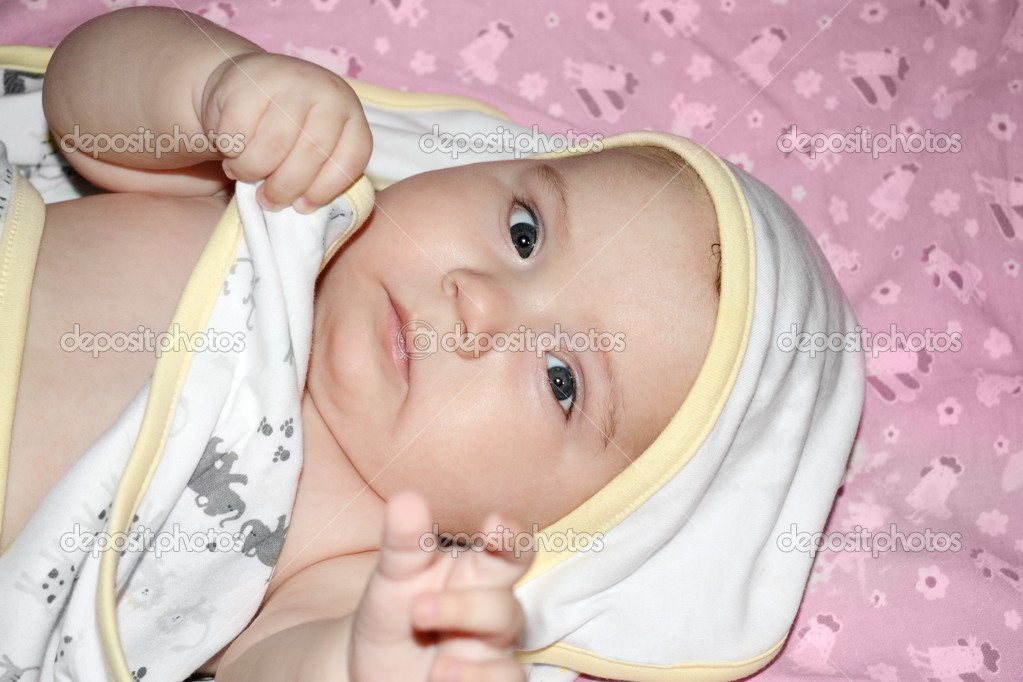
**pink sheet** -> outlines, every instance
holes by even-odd
[[[548,132],[611,133],[648,127],[691,136],[756,174],[787,199],[822,243],[865,328],[874,334],[896,332],[926,349],[882,352],[868,362],[868,395],[854,457],[827,530],[843,549],[819,554],[795,627],[782,654],[756,680],[834,679],[892,681],[925,678],[934,680],[1023,679],[1023,363],[1020,358],[1023,281],[1023,14],[1015,0],[923,0],[919,2],[804,2],[799,12],[784,0],[653,0],[613,3],[574,2],[458,3],[435,0],[205,2],[163,2],[202,14],[267,47],[324,63],[344,74],[391,87],[472,95]],[[0,44],[53,45],[75,25],[109,9],[136,3],[113,0],[7,0],[0,8]],[[871,150],[803,154],[781,133],[794,124],[819,144],[843,144],[862,130],[907,136],[915,151],[886,151],[876,138]],[[856,527],[875,534],[873,549],[882,549],[880,533],[899,533],[912,547],[873,553]]]

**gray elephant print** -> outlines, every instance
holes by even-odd
[[[212,437],[206,447],[201,459],[188,483],[188,487],[196,493],[196,503],[209,516],[235,513],[221,520],[219,524],[222,528],[227,521],[239,519],[245,511],[245,504],[237,492],[230,488],[231,483],[247,484],[247,476],[243,474],[231,474],[231,468],[238,458],[237,452],[219,453],[216,449],[223,439]]]
[[[287,528],[284,524],[287,515],[281,515],[278,519],[277,527],[273,531],[266,525],[257,519],[248,520],[242,524],[241,531],[245,536],[243,544],[242,551],[246,556],[255,556],[266,566],[273,567],[276,563],[286,536]]]

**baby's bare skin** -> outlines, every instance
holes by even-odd
[[[694,381],[713,329],[713,208],[704,192],[661,191],[674,183],[665,170],[615,150],[578,159],[505,162],[420,175],[382,191],[367,224],[334,258],[317,283],[310,371],[301,404],[304,461],[287,537],[259,612],[245,631],[200,669],[221,679],[438,680],[455,664],[465,680],[522,681],[525,674],[509,650],[525,621],[512,589],[532,559],[493,547],[455,557],[420,550],[418,541],[437,519],[444,530],[471,532],[513,526],[505,514],[544,526],[575,508],[627,466],[661,431]],[[61,44],[47,73],[43,104],[56,135],[85,120],[85,131],[134,130],[142,121],[160,132],[182,120],[187,133],[244,131],[248,146],[239,157],[154,158],[73,153],[69,160],[88,180],[115,192],[146,190],[192,198],[130,194],[108,195],[50,206],[32,294],[25,362],[18,399],[3,543],[12,542],[48,488],[116,417],[151,374],[156,357],[143,353],[64,353],[58,340],[77,323],[86,331],[166,330],[187,277],[228,201],[210,194],[229,184],[220,167],[243,181],[263,181],[256,196],[267,208],[290,204],[303,211],[332,199],[363,171],[369,152],[369,132],[356,95],[338,76],[301,61],[267,53],[206,21],[203,36],[216,36],[217,52],[179,14],[161,7],[113,12]],[[629,350],[615,355],[544,348],[541,353],[440,354],[401,370],[390,325],[400,309],[451,330],[457,320],[476,333],[497,334],[527,326],[542,332],[558,326],[628,331]],[[546,363],[557,354],[579,380],[570,398],[558,397]],[[133,48],[161,67],[158,87],[146,81],[146,69],[123,71],[122,52]],[[508,233],[535,222],[527,251]],[[163,60],[173,53],[190,61],[164,78]],[[291,129],[297,119],[320,141],[314,145]],[[87,101],[108,83],[116,91],[110,99]],[[48,444],[32,443],[28,433],[52,433]],[[628,225],[636,238],[618,237]]]
[[[229,198],[225,197],[176,198],[126,193],[98,195],[48,206],[31,293],[28,325],[13,426],[8,486],[0,554],[13,542],[47,491],[100,434],[116,419],[151,375],[156,359],[154,353],[106,352],[94,357],[90,352],[67,352],[60,345],[61,336],[74,331],[76,323],[83,332],[134,332],[140,325],[158,332],[166,329],[188,276]]]
[[[183,198],[134,193],[118,193],[92,196],[48,206],[32,289],[29,318],[13,430],[7,494],[0,554],[14,541],[49,489],[74,463],[78,456],[115,420],[154,371],[156,354],[143,352],[98,353],[62,350],[59,339],[79,324],[82,331],[135,332],[140,325],[155,331],[167,329],[185,282],[230,199],[224,196]],[[324,613],[353,613],[377,560],[381,510],[367,495],[357,500],[363,481],[345,460],[316,457],[322,450],[314,445],[324,435],[315,431],[306,434],[303,468],[290,525],[319,533],[325,514],[334,514],[338,501],[353,500],[314,547],[305,547],[310,535],[302,532],[289,533],[261,607],[266,613],[279,598],[278,591],[292,577],[303,574],[302,590],[314,590],[319,581],[329,580],[335,598]],[[199,670],[214,675],[223,651]]]
[[[246,138],[245,153],[228,158],[197,154],[165,155],[162,160],[132,154],[94,157],[79,150],[68,159],[87,180],[114,193],[49,206],[34,279],[10,456],[1,551],[15,540],[50,487],[123,410],[151,374],[157,358],[147,353],[65,353],[59,338],[75,329],[110,333],[167,329],[185,282],[229,199],[214,195],[232,185],[224,173],[243,181],[263,181],[256,196],[272,211],[288,204],[305,213],[331,200],[363,172],[372,142],[358,98],[342,78],[310,63],[272,54],[198,17],[162,8],[141,8],[102,16],[65,40],[51,59],[43,92],[44,110],[56,138],[80,126],[85,133],[110,133],[147,124],[150,130],[202,135],[207,128]],[[229,645],[198,669],[221,680],[291,679],[432,680],[453,663],[485,680],[522,680],[523,672],[508,649],[522,626],[522,610],[510,590],[529,565],[529,555],[511,557],[496,549],[460,559],[421,551],[416,540],[430,529],[430,513],[420,496],[395,494],[388,503],[372,492],[337,447],[306,392],[302,402],[303,467],[284,545],[256,618]],[[421,643],[414,632],[473,634],[478,640]],[[455,591],[468,588],[500,598],[481,603]],[[477,531],[512,525],[494,516]],[[438,605],[435,614],[413,613],[413,605]],[[122,53],[135,51],[140,60],[126,65]],[[32,442],[31,433],[49,433],[47,442]]]

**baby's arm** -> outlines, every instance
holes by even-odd
[[[426,503],[417,494],[401,493],[389,502],[380,558],[355,613],[331,617],[354,607],[339,600],[330,561],[310,567],[304,581],[293,579],[287,593],[277,596],[226,652],[216,675],[218,681],[281,679],[350,682],[438,682],[442,680],[524,682],[525,673],[510,651],[524,624],[523,612],[512,592],[513,584],[526,572],[533,556],[529,553],[514,557],[514,543],[500,543],[500,523],[493,518],[483,529],[493,533],[488,551],[463,551],[460,556],[422,550],[419,541],[432,527]]]
[[[77,28],[57,47],[47,70],[43,93],[44,110],[56,140],[76,170],[93,183],[112,191],[140,191],[180,195],[210,195],[230,186],[225,171],[240,181],[267,179],[258,196],[267,207],[282,207],[304,196],[306,210],[330,201],[363,172],[371,150],[371,138],[359,100],[340,76],[306,61],[267,53],[254,44],[198,16],[171,8],[144,7],[121,10],[98,17]],[[149,141],[145,150],[116,151],[95,145],[87,149],[80,136],[89,134]],[[210,134],[227,149],[211,149],[200,142]]]

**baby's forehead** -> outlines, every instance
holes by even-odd
[[[591,181],[627,186],[624,190],[657,194],[669,192],[688,199],[710,201],[709,193],[698,173],[683,159],[667,149],[655,147],[621,147],[580,155],[549,158],[530,158],[519,160],[535,164],[548,163],[563,172],[582,176]]]

